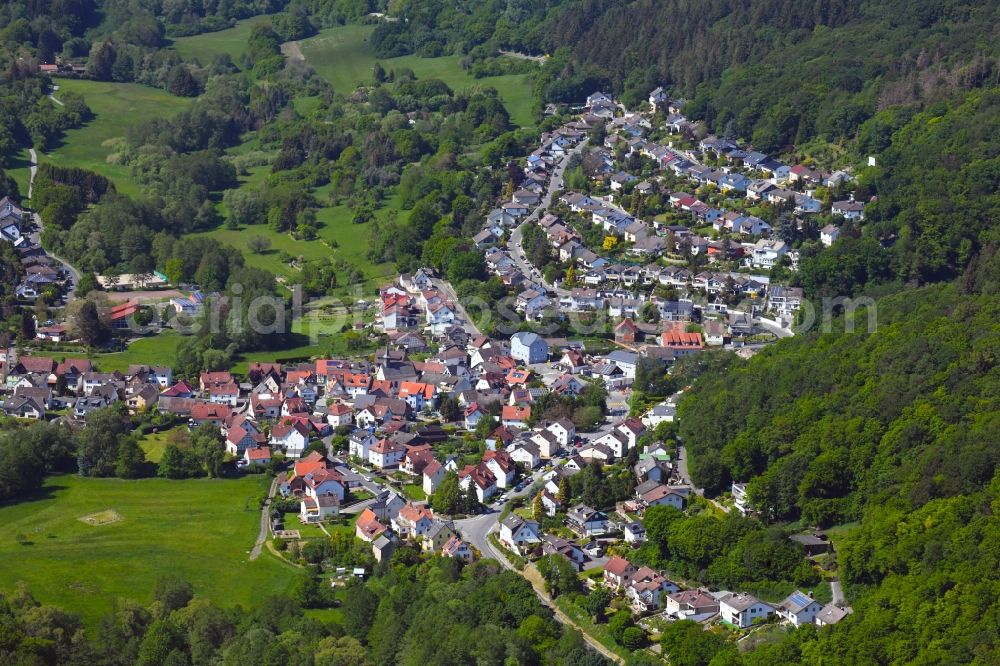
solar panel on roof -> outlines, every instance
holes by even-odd
[[[790,600],[794,603],[802,607],[808,606],[808,605],[812,600],[804,594],[796,592],[798,593],[794,593],[790,596]]]

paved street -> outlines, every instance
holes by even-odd
[[[584,140],[567,153],[557,164],[554,169],[546,190],[538,206],[522,223],[513,229],[507,244],[508,253],[523,274],[529,281],[541,283],[548,290],[552,291],[558,296],[568,295],[569,291],[554,286],[545,282],[540,272],[528,262],[521,244],[524,225],[534,223],[550,205],[554,192],[562,189],[564,172],[572,156],[580,153],[588,142]]]
[[[475,324],[468,315],[452,286],[448,281],[441,279],[432,279],[432,284],[440,290],[445,293],[448,299],[454,303],[458,314],[461,320],[454,322],[465,330],[472,338],[481,335],[481,331]]]
[[[72,299],[80,279],[80,274],[73,266],[56,255],[47,251],[48,255],[61,264],[62,268],[71,276],[71,283],[64,295],[64,301],[67,305]],[[33,184],[37,171],[37,154],[34,148],[29,148],[30,166],[30,170],[28,196],[30,199],[32,191]],[[41,245],[40,240],[41,231],[43,227],[43,221],[40,215],[36,211],[32,216],[37,229],[29,235],[32,243],[39,246]]]

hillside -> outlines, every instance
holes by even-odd
[[[1000,309],[997,297],[998,261],[992,249],[961,285],[947,284],[902,293],[877,301],[877,330],[868,331],[866,310],[858,310],[856,332],[846,332],[843,319],[835,320],[830,333],[814,332],[781,342],[748,361],[735,360],[699,378],[680,406],[680,434],[693,458],[693,479],[713,494],[727,491],[731,481],[747,482],[751,504],[770,522],[794,521],[823,527],[860,520],[860,527],[849,532],[838,558],[841,577],[856,600],[854,616],[833,634],[821,634],[796,647],[782,663],[812,663],[806,655],[834,653],[845,663],[975,663],[989,654],[996,659],[995,637],[985,640],[997,586],[996,555],[990,551],[999,526],[993,514],[1000,480],[995,474],[1000,457],[995,444],[1000,433],[1000,335],[995,325]]]

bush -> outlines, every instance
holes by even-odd
[[[643,630],[636,626],[632,626],[625,629],[622,633],[622,645],[631,651],[638,650],[646,646],[647,641],[647,635]]]

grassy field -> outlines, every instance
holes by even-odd
[[[204,66],[210,64],[214,56],[221,54],[228,54],[234,63],[238,63],[241,55],[246,48],[247,41],[254,25],[258,23],[268,22],[267,17],[258,16],[238,22],[233,28],[211,33],[206,33],[193,36],[176,38],[173,42],[173,46],[184,60],[196,59]]]
[[[171,330],[167,330],[155,336],[140,339],[132,343],[126,351],[94,355],[91,360],[101,371],[110,372],[117,370],[124,372],[129,365],[138,364],[174,366],[177,350],[184,337]]]
[[[161,459],[168,442],[168,437],[173,431],[185,428],[185,426],[178,426],[155,433],[150,432],[141,438],[139,444],[146,455],[147,460],[158,464]]]
[[[267,270],[294,285],[300,271],[288,263],[283,253],[297,260],[307,261],[335,257],[357,267],[363,274],[366,280],[361,286],[366,293],[374,291],[393,275],[391,263],[374,264],[367,260],[370,224],[353,224],[353,212],[345,205],[325,206],[317,211],[318,239],[314,241],[297,240],[287,233],[278,232],[265,225],[255,225],[234,230],[221,226],[211,231],[203,233],[237,249],[243,254],[247,265]],[[270,248],[262,253],[253,253],[247,246],[247,239],[258,234],[271,242]],[[393,195],[384,201],[375,214],[382,220],[393,210],[399,210],[399,196]],[[241,187],[252,187],[262,182],[262,176],[255,171],[241,183]],[[315,193],[321,202],[326,201],[326,190],[319,188]]]
[[[174,96],[162,90],[137,84],[101,82],[82,80],[60,79],[60,91],[74,91],[81,94],[96,116],[83,127],[67,131],[63,140],[59,145],[39,157],[39,161],[49,161],[61,166],[79,167],[96,171],[112,180],[119,191],[132,196],[141,195],[141,187],[130,178],[130,167],[107,163],[107,157],[114,149],[103,143],[111,139],[124,136],[128,126],[139,120],[157,116],[170,117],[188,106],[192,100]]]
[[[30,176],[30,156],[26,147],[9,158],[9,167],[5,170],[17,183],[21,199],[27,199],[28,195]]]
[[[146,479],[134,481],[59,476],[50,478],[37,496],[12,505],[0,506],[0,560],[6,564],[0,572],[0,586],[7,588],[23,580],[38,599],[81,613],[89,626],[93,628],[101,615],[111,610],[115,598],[131,598],[147,605],[156,581],[161,574],[174,574],[191,581],[197,594],[224,606],[252,606],[263,597],[286,590],[298,571],[265,552],[253,563],[246,559],[257,535],[260,515],[257,502],[266,491],[268,477],[254,476],[233,480],[177,480]],[[85,517],[114,518],[116,513],[121,520],[95,525],[81,521]]]
[[[370,84],[376,58],[366,41],[374,26],[347,25],[327,29],[300,43],[301,51],[307,62],[339,92],[348,93],[360,84]],[[435,58],[422,58],[410,55],[380,60],[386,70],[405,68],[412,69],[418,78],[439,78],[456,91],[479,85],[496,87],[503,100],[514,124],[524,126],[534,125],[534,120],[531,112],[533,88],[526,75],[510,75],[477,79],[465,72],[459,64],[460,56],[455,55]]]

